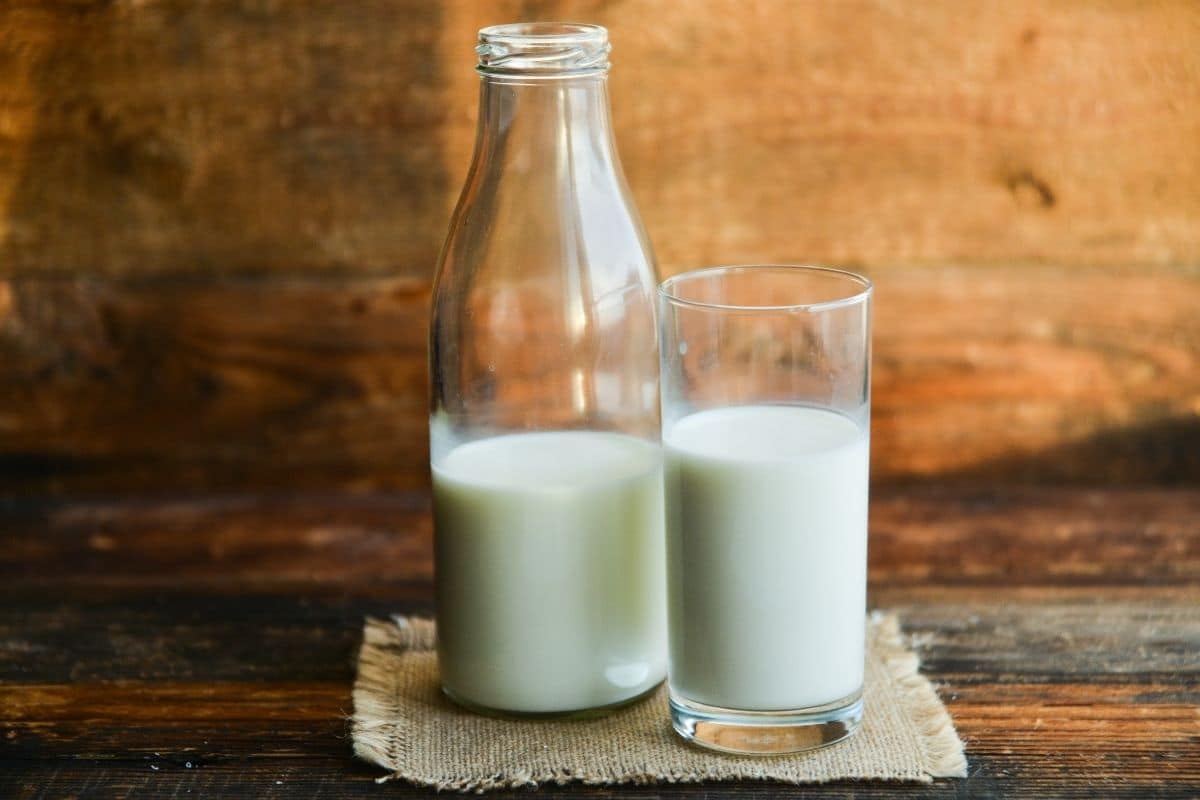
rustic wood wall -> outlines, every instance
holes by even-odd
[[[474,33],[483,24],[516,19],[588,19],[610,26],[614,43],[612,91],[622,157],[666,274],[699,264],[760,260],[834,262],[868,270],[879,284],[874,465],[882,481],[1182,483],[1200,481],[1200,4],[1130,0],[893,3],[887,0],[662,3],[375,0],[290,3],[259,0],[10,0],[0,8],[0,493],[155,489],[414,486],[425,482],[424,329],[429,273],[469,157],[475,112]]]

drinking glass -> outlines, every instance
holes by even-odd
[[[700,269],[664,280],[659,291],[665,498],[667,530],[670,707],[673,726],[682,737],[709,748],[736,753],[775,754],[821,747],[850,735],[861,723],[864,666],[869,444],[871,283],[857,274],[824,267],[765,265]]]

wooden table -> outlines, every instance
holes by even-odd
[[[413,795],[420,789],[372,783],[379,771],[351,758],[346,719],[363,615],[431,611],[430,521],[424,494],[345,496],[280,494],[111,500],[0,500],[0,797],[214,796],[225,795],[331,797]],[[806,797],[1196,797],[1200,782],[1200,489],[941,490],[892,488],[876,491],[872,506],[871,605],[897,609],[967,744],[971,777],[922,785],[849,783],[803,788]],[[625,788],[547,788],[539,794],[638,797],[764,795],[799,792],[776,784],[748,784]]]

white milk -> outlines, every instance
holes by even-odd
[[[795,710],[829,703],[859,691],[863,681],[868,489],[868,437],[852,420],[830,411],[796,406],[748,406],[700,412],[675,423],[665,441],[670,630],[670,682],[673,693],[686,700],[736,710]]]
[[[433,468],[437,613],[442,684],[454,697],[475,705],[513,712],[557,712],[605,706],[640,695],[662,681],[666,671],[666,628],[661,453],[657,445],[617,434],[590,432],[549,432],[501,436],[457,446]]]

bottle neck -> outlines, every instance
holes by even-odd
[[[476,160],[487,159],[503,163],[505,171],[538,171],[555,164],[612,168],[615,161],[615,149],[610,116],[606,72],[579,76],[548,79],[523,79],[504,76],[483,75],[481,81]]]

